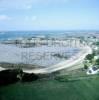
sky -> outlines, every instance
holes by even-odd
[[[5,30],[3,31],[12,30],[99,30],[99,0],[0,0],[0,30]]]

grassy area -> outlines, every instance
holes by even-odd
[[[40,80],[30,83],[19,83],[12,85],[11,85],[4,87],[0,87],[0,100],[99,100],[99,77],[94,77],[96,78],[88,79],[89,80],[86,79],[75,81],[64,82],[52,79],[50,80]]]

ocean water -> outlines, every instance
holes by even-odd
[[[47,36],[52,37],[61,37],[62,38],[68,36],[78,37],[81,36],[89,36],[88,32],[86,31],[8,31],[4,32],[0,32],[0,40],[14,39],[22,37],[29,37],[43,35],[47,37]]]

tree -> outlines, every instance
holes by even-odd
[[[86,65],[84,65],[84,69],[88,69],[88,66]]]
[[[99,59],[96,60],[96,65],[99,65]]]
[[[94,58],[94,54],[88,54],[86,57],[87,60],[92,60]]]

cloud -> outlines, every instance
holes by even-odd
[[[11,18],[9,16],[5,15],[0,15],[0,21],[10,20]]]

